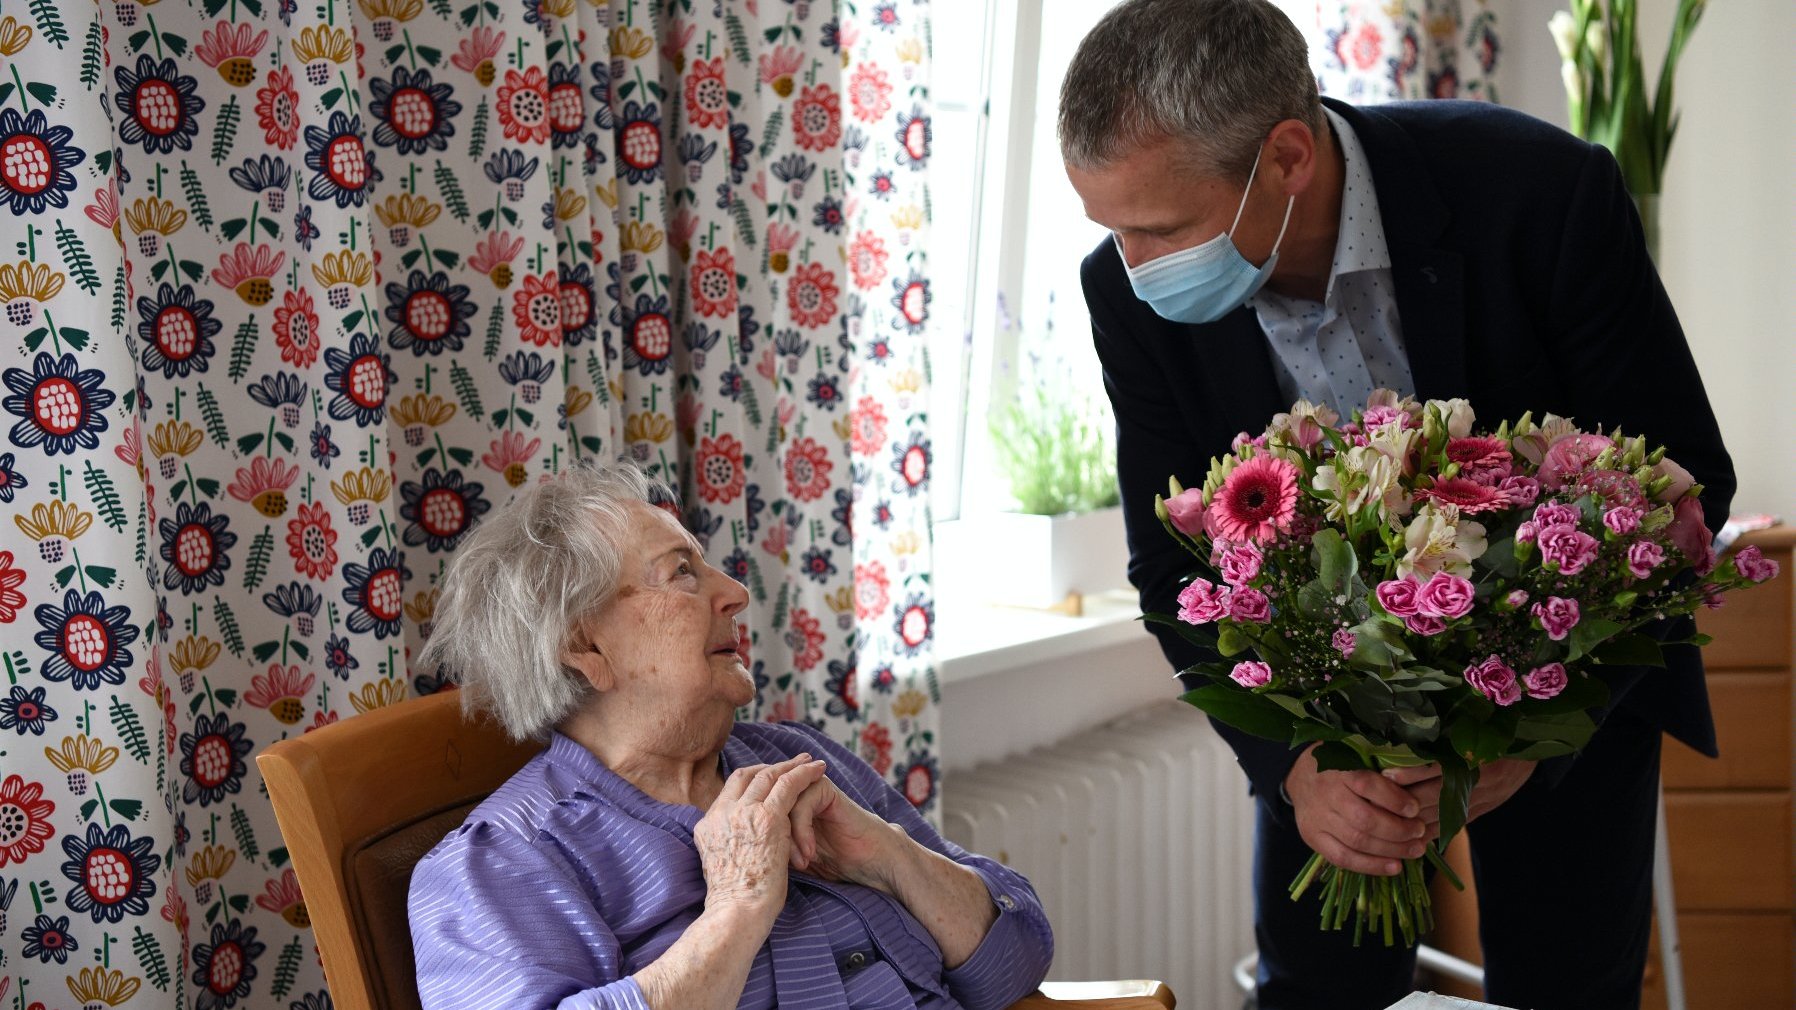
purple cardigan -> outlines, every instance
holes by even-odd
[[[701,816],[697,808],[654,801],[611,771],[581,745],[559,734],[418,864],[410,889],[409,912],[424,1010],[480,1007],[651,1010],[632,975],[664,953],[703,909],[706,887],[692,833]],[[738,1007],[831,1010],[1000,1010],[1033,991],[1044,978],[1053,952],[1052,932],[1031,884],[1018,873],[948,842],[894,789],[855,755],[806,725],[739,723],[722,750],[724,772],[808,752],[829,761],[828,776],[846,795],[877,815],[902,826],[916,841],[978,872],[991,894],[998,917],[971,959],[949,971],[931,934],[898,902],[878,891],[792,873],[787,902],[750,970]]]

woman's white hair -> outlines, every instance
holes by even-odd
[[[581,704],[591,690],[585,679],[560,661],[569,636],[579,620],[607,602],[618,589],[631,503],[673,501],[669,487],[626,460],[610,464],[580,465],[525,489],[515,500],[486,519],[464,540],[444,575],[433,621],[434,630],[417,661],[423,669],[440,668],[460,681],[464,712],[487,712],[515,739],[543,739]]]

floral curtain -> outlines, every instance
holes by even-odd
[[[204,0],[66,5],[27,0],[0,15],[0,198],[9,222],[1,254],[0,659],[0,1006],[328,1007],[301,894],[251,760],[268,743],[447,685],[441,673],[408,664],[430,631],[438,578],[467,530],[528,482],[584,459],[628,454],[673,480],[709,557],[749,586],[757,704],[744,717],[807,719],[853,746],[926,810],[936,798],[926,403],[927,15],[921,0],[836,5],[815,0]]]
[[[1357,104],[1430,98],[1454,98],[1497,101],[1495,71],[1501,48],[1495,29],[1496,16],[1484,0],[1318,0],[1315,24],[1304,26],[1313,32],[1316,69],[1323,93]]]

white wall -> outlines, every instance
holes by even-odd
[[[1690,341],[1739,476],[1734,512],[1770,512],[1796,521],[1796,396],[1796,224],[1796,65],[1790,54],[1796,39],[1796,4],[1783,0],[1725,0],[1711,3],[1685,52],[1676,80],[1681,125],[1668,163],[1662,199],[1661,273]],[[1499,81],[1503,103],[1563,126],[1567,120],[1556,52],[1545,26],[1560,0],[1495,0],[1506,50]],[[1675,0],[1642,0],[1641,44],[1655,86]]]

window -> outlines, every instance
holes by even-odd
[[[986,0],[938,14],[934,27],[933,76],[935,155],[931,183],[933,214],[930,251],[934,305],[930,333],[935,519],[942,520],[1007,506],[1009,494],[995,468],[986,418],[1013,393],[1017,362],[1033,353],[1055,357],[1071,372],[1076,390],[1107,410],[1078,274],[1080,262],[1107,234],[1085,218],[1081,202],[1067,180],[1059,157],[1056,129],[1060,83],[1080,41],[1117,0]],[[1314,21],[1314,10],[1302,0],[1278,0],[1302,25]]]

